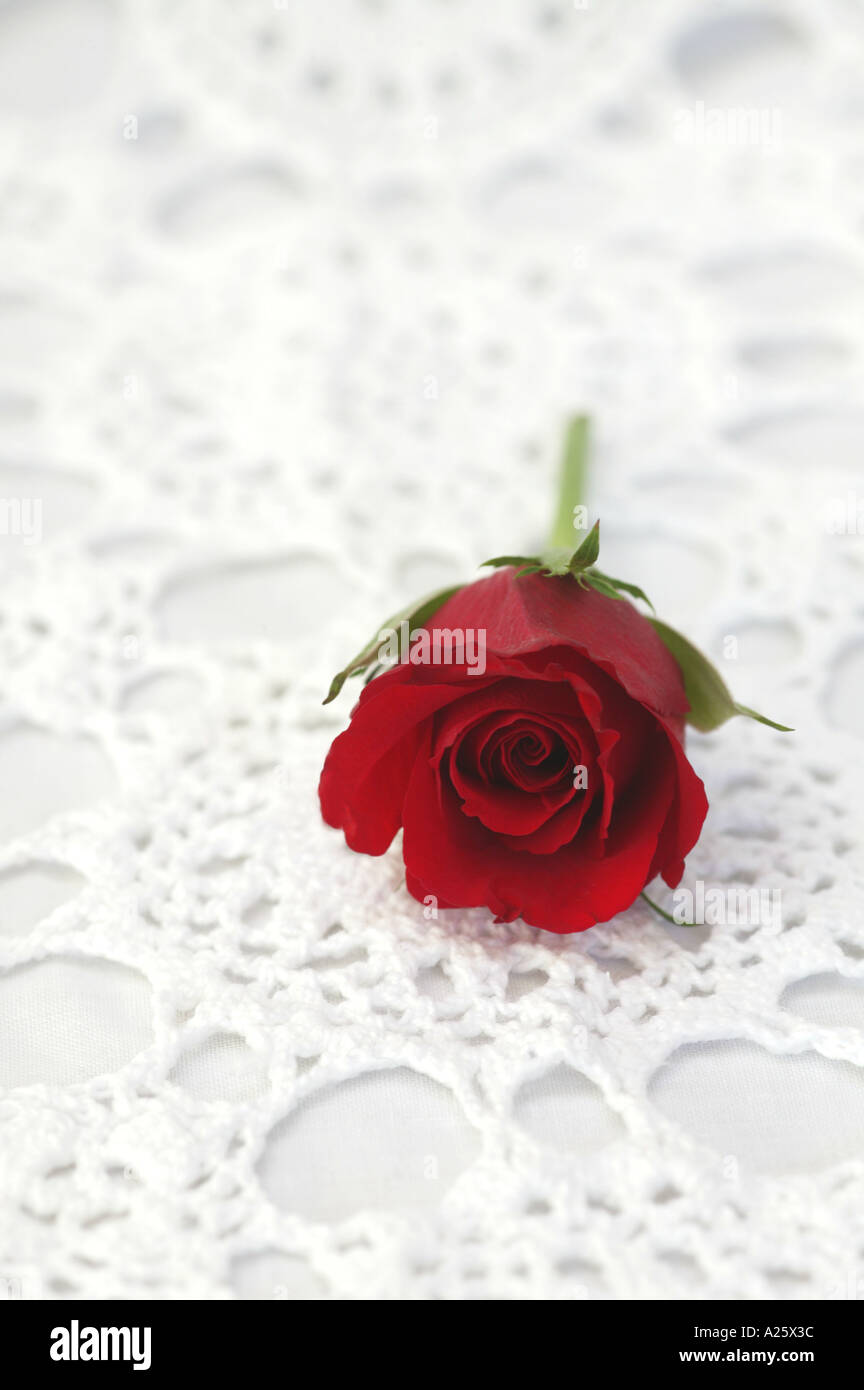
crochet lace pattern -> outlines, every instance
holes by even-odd
[[[864,27],[843,0],[713,10],[677,0],[467,3],[336,0],[316,7],[234,0],[70,1],[0,15],[0,500],[0,672],[0,1295],[30,1297],[489,1299],[858,1297],[864,1289],[864,923],[862,919],[863,541],[847,523],[861,468],[862,155]],[[704,647],[740,699],[797,728],[788,736],[739,720],[688,744],[712,806],[685,883],[782,891],[782,920],[676,928],[641,904],[589,933],[561,938],[473,911],[433,914],[406,894],[398,843],[381,860],[352,855],[318,817],[316,777],[358,686],[321,708],[332,673],[407,599],[470,576],[485,556],[538,545],[551,503],[562,420],[587,408],[597,422],[592,514],[602,517],[604,568],[642,583],[662,616]],[[81,58],[59,62],[44,23]]]

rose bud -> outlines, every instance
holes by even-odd
[[[407,889],[418,900],[442,909],[487,906],[499,922],[516,919],[558,933],[581,931],[628,908],[658,873],[671,888],[682,878],[685,857],[697,840],[708,808],[704,787],[685,755],[685,721],[710,730],[736,713],[764,719],[735,704],[715,670],[680,634],[639,612],[623,593],[643,598],[642,590],[598,572],[599,530],[596,524],[575,553],[569,553],[561,517],[569,518],[584,471],[585,423],[571,425],[559,515],[551,549],[539,557],[499,557],[494,575],[437,595],[406,611],[333,682],[331,699],[347,676],[389,657],[395,665],[370,679],[352,713],[350,726],[332,744],[320,780],[319,795],[324,820],[342,831],[352,851],[383,855],[401,827]]]

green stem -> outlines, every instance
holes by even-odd
[[[584,505],[585,499],[590,423],[588,415],[580,415],[572,418],[568,424],[559,486],[557,511],[548,542],[549,547],[575,550],[578,538],[574,533],[573,519],[575,506]]]
[[[674,925],[682,925],[677,923],[674,917],[648,897],[644,891],[639,894],[658,915],[668,922]]]
[[[670,914],[656,903],[643,891],[640,895],[652,909],[664,919],[671,924],[680,927],[691,927],[697,924],[689,922],[679,922],[674,916]]]

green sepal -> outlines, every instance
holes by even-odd
[[[554,577],[573,576],[582,588],[589,586],[604,595],[620,601],[626,594],[643,601],[653,610],[653,605],[640,587],[605,574],[593,567],[599,555],[600,536],[598,519],[574,553],[563,547],[551,547],[538,556],[502,555],[483,562],[483,567],[515,567],[519,574],[537,573]]]
[[[576,576],[580,584],[588,583],[597,591],[608,597],[619,600],[626,594],[643,601],[654,611],[654,607],[647,595],[639,586],[618,579],[607,575],[595,569]]]
[[[540,572],[543,567],[541,557],[507,556],[506,555],[493,558],[483,562],[480,567],[515,567],[520,574]]]
[[[459,584],[433,593],[409,605],[383,623],[377,635],[333,679],[323,704],[328,704],[339,694],[347,678],[361,672],[375,663],[382,639],[380,634],[383,629],[396,629],[402,621],[408,620],[409,626],[421,627],[453,595],[466,586]],[[375,674],[374,670],[367,679]]]
[[[572,572],[570,568],[573,557],[567,549],[555,548],[546,551],[538,556],[501,556],[482,562],[481,567],[515,567],[519,575],[527,573],[541,573],[547,576],[563,577]]]
[[[745,716],[781,732],[793,732],[791,728],[771,720],[736,702],[716,669],[701,652],[679,633],[658,619],[649,619],[661,640],[675,659],[681,671],[690,708],[686,721],[701,732],[711,732],[732,717]]]
[[[574,573],[587,570],[595,564],[599,556],[599,528],[600,524],[598,519],[585,537],[576,551],[571,557],[568,566],[569,572]]]

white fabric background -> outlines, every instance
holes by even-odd
[[[864,648],[862,537],[828,534],[824,508],[861,485],[863,9],[849,0],[729,8],[670,0],[616,3],[335,0],[320,6],[247,0],[8,0],[0,15],[0,498],[40,500],[43,536],[0,535],[0,1292],[13,1297],[506,1298],[859,1297],[864,1287],[864,922],[861,917]],[[562,419],[581,407],[597,418],[593,508],[603,518],[603,567],[644,584],[661,613],[709,650],[741,699],[798,728],[792,737],[737,721],[690,746],[713,805],[686,881],[782,889],[783,925],[670,929],[640,906],[586,935],[558,938],[470,911],[428,920],[404,891],[398,845],[381,861],[352,856],[317,817],[316,773],[351,704],[319,705],[332,673],[405,598],[470,574],[486,554],[536,546],[548,519]],[[726,141],[680,133],[706,112]],[[749,144],[733,113],[762,112]]]

